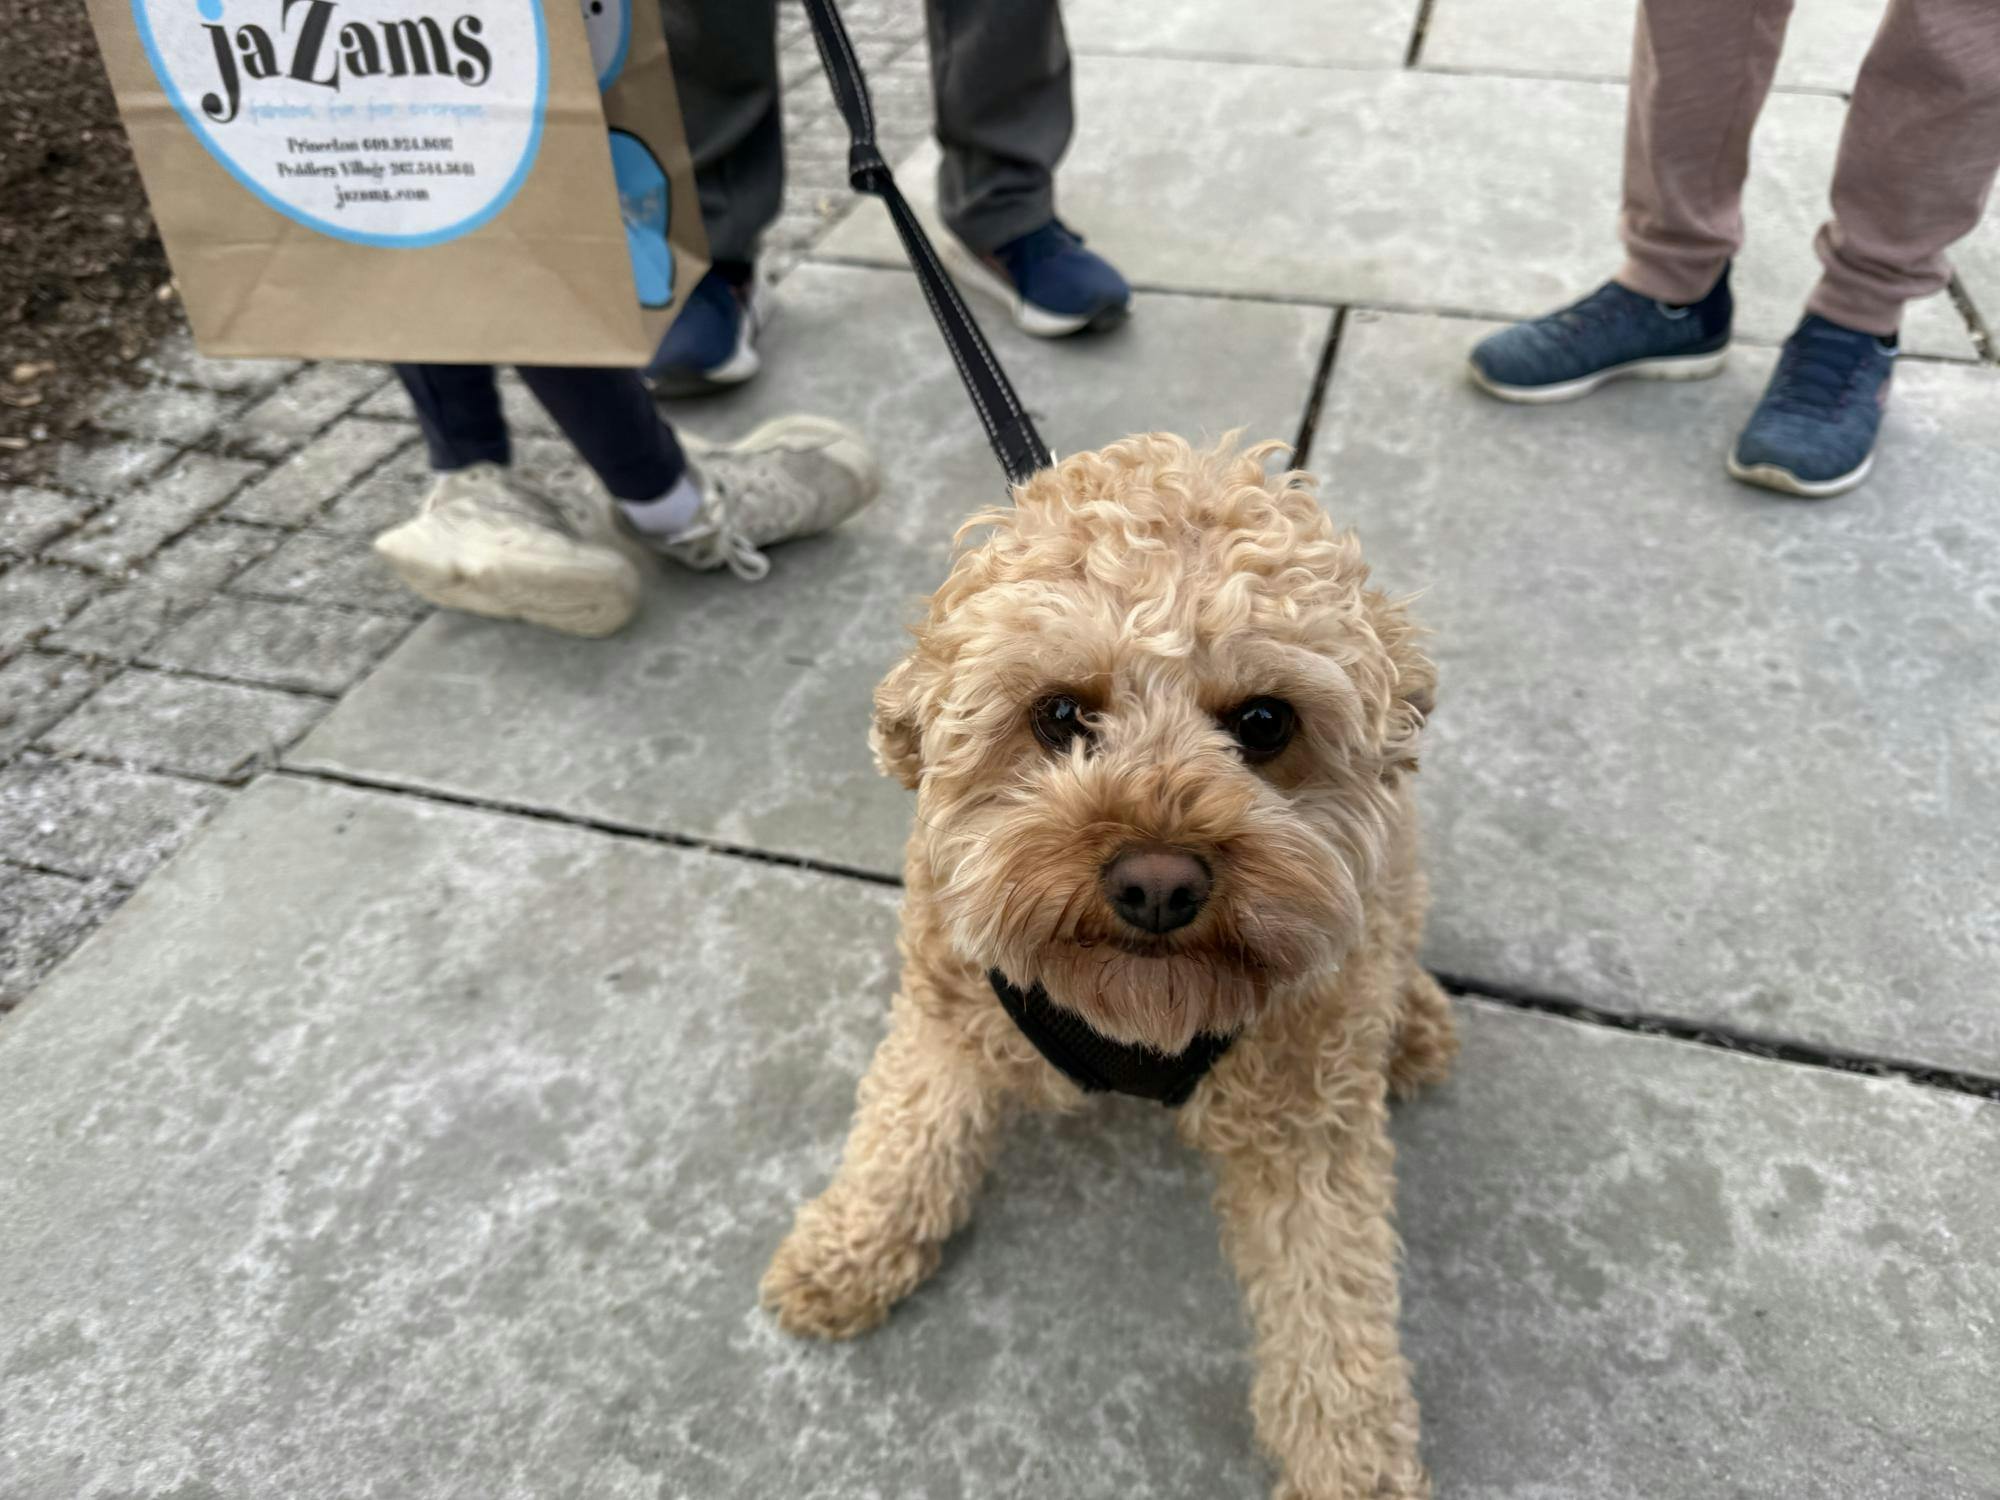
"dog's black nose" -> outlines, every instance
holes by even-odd
[[[1117,855],[1104,869],[1100,880],[1107,900],[1125,922],[1149,934],[1166,934],[1192,922],[1206,903],[1212,886],[1208,867],[1197,857],[1184,851],[1154,846],[1129,849]]]

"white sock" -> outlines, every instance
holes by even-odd
[[[689,528],[701,510],[702,496],[690,472],[684,474],[665,494],[648,501],[618,501],[623,513],[633,526],[650,537],[662,540],[671,540]]]

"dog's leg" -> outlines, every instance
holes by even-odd
[[[1458,1046],[1451,1004],[1436,980],[1413,959],[1407,961],[1400,989],[1401,1011],[1398,1035],[1390,1058],[1389,1081],[1398,1097],[1410,1098],[1422,1087],[1443,1082],[1449,1074]]]
[[[1392,1150],[1386,1131],[1386,1073],[1378,1061],[1365,1069],[1337,1069],[1337,1096],[1321,1100],[1287,1096],[1286,1082],[1267,1092],[1259,1079],[1250,1088],[1219,1088],[1190,1121],[1189,1133],[1215,1164],[1224,1243],[1241,1280],[1257,1337],[1252,1413],[1260,1439],[1282,1467],[1275,1500],[1425,1500],[1431,1489],[1418,1455],[1418,1413],[1398,1339],[1397,1240],[1391,1224],[1393,1193]]]
[[[944,1241],[967,1220],[999,1125],[1005,1078],[952,1024],[899,999],[891,1028],[860,1085],[857,1112],[836,1177],[821,1196],[803,1206],[762,1280],[761,1301],[791,1333],[845,1338],[870,1329],[937,1267]]]

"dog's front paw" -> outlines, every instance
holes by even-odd
[[[819,1211],[821,1204],[809,1205],[776,1253],[760,1284],[760,1302],[788,1333],[838,1339],[856,1336],[882,1323],[893,1305],[922,1282],[939,1263],[940,1246],[903,1237],[855,1234],[837,1213]]]

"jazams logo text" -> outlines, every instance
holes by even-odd
[[[214,22],[205,23],[219,75],[220,90],[204,94],[200,102],[203,115],[219,125],[237,118],[246,78],[253,81],[281,77],[337,92],[345,80],[381,77],[435,76],[477,89],[492,73],[492,55],[481,39],[485,28],[477,16],[463,15],[446,25],[426,15],[391,20],[340,22],[338,0],[281,0],[276,31],[254,23],[231,26]],[[203,15],[217,14],[220,8],[202,5]]]

